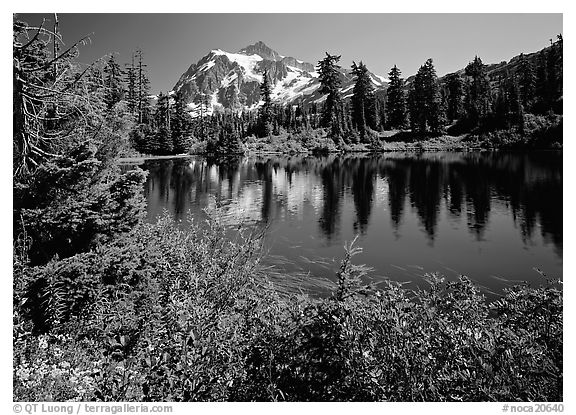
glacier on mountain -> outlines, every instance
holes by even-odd
[[[219,49],[214,49],[196,63],[191,65],[174,86],[173,90],[181,92],[192,115],[211,114],[215,111],[229,109],[234,111],[254,109],[261,105],[260,90],[264,70],[267,70],[272,87],[272,101],[277,104],[309,104],[322,102],[325,98],[319,92],[319,75],[314,65],[299,59],[281,55],[260,41],[241,49],[236,54]],[[349,69],[340,69],[342,85],[341,89],[344,98],[350,98],[355,80]],[[370,73],[372,82],[376,91],[384,91],[388,81],[385,77]]]

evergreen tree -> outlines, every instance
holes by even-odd
[[[152,154],[157,154],[168,155],[173,153],[173,145],[171,129],[171,121],[170,98],[168,95],[161,92],[159,95],[155,110],[155,117],[154,117],[156,129],[153,139],[150,141],[148,151]]]
[[[260,93],[263,104],[260,108],[259,111],[260,137],[265,137],[270,135],[272,131],[272,117],[273,111],[272,111],[271,88],[270,81],[268,75],[267,69],[264,69],[263,77],[263,81],[260,86]]]
[[[296,127],[296,120],[294,106],[292,105],[287,105],[284,109],[285,115],[285,128],[289,131],[295,131]]]
[[[551,39],[551,46],[539,53],[536,75],[536,93],[534,111],[543,114],[552,111],[559,113],[563,113],[562,104],[563,88],[562,84],[563,80],[563,40],[562,35],[558,35],[557,39],[554,43]]]
[[[521,102],[521,94],[516,78],[508,73],[506,73],[505,77],[499,81],[499,85],[498,94],[496,100],[494,112],[496,123],[496,127],[502,129],[509,129],[514,126],[518,126],[522,132],[524,127],[523,120],[523,108]]]
[[[373,129],[377,129],[376,122],[376,111],[374,89],[366,66],[361,60],[359,64],[353,62],[352,67],[352,73],[356,78],[353,90],[353,95],[351,99],[352,105],[352,122],[354,126],[360,133],[364,139],[367,125]]]
[[[531,107],[535,94],[536,82],[536,78],[532,64],[525,56],[524,54],[521,54],[519,60],[518,68],[518,72],[519,80],[518,80],[521,99],[522,104],[525,109]]]
[[[209,95],[201,93],[197,97],[195,101],[200,107],[200,117],[198,117],[198,130],[195,134],[203,141],[207,139],[209,135],[208,132],[208,128],[206,120],[209,103]]]
[[[336,142],[342,132],[341,117],[342,105],[339,91],[341,84],[339,70],[340,66],[336,64],[340,61],[340,56],[332,55],[326,53],[326,57],[318,63],[317,69],[319,74],[320,87],[319,92],[327,95],[324,105],[321,121],[321,126],[330,128],[333,138]]]
[[[302,108],[302,104],[301,103],[296,106],[294,113],[295,121],[299,129],[303,129],[304,127],[304,112]]]
[[[522,97],[519,86],[518,81],[515,76],[510,75],[507,80],[506,87],[508,96],[509,106],[508,117],[510,126],[514,125],[518,126],[521,132],[524,132],[524,109],[522,103]]]
[[[441,112],[441,100],[437,78],[432,59],[428,59],[425,64],[421,67],[416,75],[410,91],[410,117],[412,130],[423,134],[429,131],[436,133],[440,132],[443,119],[443,115]]]
[[[537,62],[535,95],[535,102],[532,109],[537,113],[546,113],[550,106],[550,92],[548,88],[548,76],[547,55],[546,51],[541,51],[538,55]]]
[[[243,152],[241,143],[237,128],[231,120],[223,120],[214,130],[215,134],[208,141],[206,148],[206,153],[217,155],[222,155],[239,154]]]
[[[462,79],[458,73],[452,73],[447,76],[446,89],[446,115],[448,120],[452,122],[463,116],[464,112],[464,87]]]
[[[149,96],[150,94],[150,82],[148,78],[146,67],[148,66],[143,63],[143,52],[138,49],[135,53],[136,60],[137,59],[135,71],[136,96],[138,120],[138,124],[145,124],[150,121],[151,109]]]
[[[121,112],[109,111],[105,100],[107,89],[101,68],[94,64],[81,72],[73,60],[78,52],[78,41],[67,48],[62,47],[61,38],[43,27],[33,28],[15,19],[13,41],[14,109],[13,114],[14,214],[13,229],[15,246],[25,235],[29,242],[26,254],[30,266],[43,264],[56,257],[64,258],[88,251],[99,244],[108,242],[113,236],[131,229],[143,216],[145,207],[141,194],[145,176],[139,168],[122,174],[115,160],[132,125],[130,118]],[[51,109],[59,122],[48,129],[46,113]],[[55,47],[52,42],[59,42],[61,46]]]
[[[190,150],[191,140],[190,134],[191,130],[191,119],[190,115],[186,110],[186,106],[181,92],[176,92],[174,96],[174,104],[172,108],[171,125],[171,129],[173,144],[173,149],[175,154],[187,153]]]
[[[137,90],[136,86],[137,74],[136,68],[134,60],[134,54],[132,54],[131,61],[129,64],[127,64],[124,72],[125,76],[126,91],[125,98],[127,102],[128,109],[131,114],[135,116],[137,115],[138,105]]]
[[[279,121],[276,117],[273,119],[272,126],[272,134],[276,136],[280,134],[280,125]]]
[[[104,77],[105,75],[104,83],[106,90],[104,99],[109,110],[112,109],[113,106],[124,98],[124,91],[122,83],[122,72],[119,65],[116,62],[113,56],[110,56],[104,68]]]
[[[226,90],[225,95],[225,99],[227,103],[229,108],[233,111],[238,110],[241,106],[238,94],[238,86],[237,88],[236,82],[232,82],[228,87]]]
[[[554,101],[560,97],[562,93],[562,37],[560,34],[556,42],[551,40],[551,46],[547,54],[547,61],[546,59],[548,76],[548,88],[550,95],[550,104],[552,105]]]
[[[378,130],[380,130],[384,128],[387,124],[387,108],[385,98],[381,96],[377,96],[376,99],[376,109],[378,124]]]
[[[471,121],[472,125],[478,125],[485,121],[490,113],[491,99],[490,83],[486,71],[485,66],[477,55],[473,61],[468,64],[465,69],[465,74],[470,78],[467,87],[467,94],[465,100],[465,107],[468,119]]]
[[[424,106],[424,99],[422,93],[422,82],[421,77],[417,74],[409,89],[407,102],[410,122],[410,127],[413,132],[425,130],[426,126],[423,110]]]
[[[404,80],[400,77],[401,71],[395,65],[388,74],[389,78],[389,83],[387,91],[386,108],[386,112],[387,128],[392,129],[400,129],[404,127],[406,120],[406,101],[404,93]]]
[[[563,48],[563,38],[562,34],[559,34],[556,41],[553,46],[555,63],[556,77],[555,94],[556,92],[556,104],[554,109],[557,114],[563,114]]]

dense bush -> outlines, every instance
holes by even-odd
[[[68,150],[60,157],[45,163],[25,182],[16,183],[14,189],[15,227],[14,232],[16,236],[26,234],[31,241],[28,254],[33,264],[44,263],[54,256],[67,257],[79,252],[85,252],[98,242],[106,241],[116,234],[128,231],[143,217],[145,206],[140,190],[145,179],[144,171],[137,169],[120,175],[118,166],[107,166],[107,160],[98,158],[98,146],[83,143]]]
[[[226,125],[219,129],[216,136],[211,138],[207,141],[205,151],[209,154],[217,155],[240,154],[244,152],[244,150],[237,131],[230,125]]]
[[[283,132],[279,135],[260,138],[253,136],[249,136],[245,142],[245,147],[248,153],[278,153],[285,154],[308,153],[324,153],[337,152],[343,149],[343,146],[338,147],[332,138],[326,137],[323,128],[316,130],[306,130],[295,133],[287,133]]]
[[[539,288],[520,286],[506,292],[498,302],[489,305],[476,287],[466,277],[450,283],[435,275],[429,276],[430,288],[415,292],[390,282],[379,288],[362,286],[363,269],[350,262],[357,249],[350,247],[340,270],[333,298],[319,299],[281,293],[272,287],[259,265],[261,239],[254,233],[227,230],[215,218],[184,232],[166,216],[154,225],[140,225],[130,234],[92,253],[85,253],[39,267],[15,267],[14,352],[14,400],[103,400],[186,401],[265,400],[312,401],[345,400],[444,401],[562,401],[562,291],[553,280]],[[46,281],[34,296],[31,290],[39,279]],[[30,316],[36,302],[36,316]]]
[[[551,113],[546,116],[541,116],[530,114],[525,114],[525,132],[532,140],[533,147],[542,148],[562,148],[563,142],[563,116]]]

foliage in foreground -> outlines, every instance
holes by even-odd
[[[350,246],[338,275],[338,286],[332,298],[322,299],[280,294],[269,284],[259,266],[260,238],[243,230],[231,235],[216,219],[183,232],[167,216],[154,225],[139,225],[131,234],[97,250],[35,267],[15,267],[14,310],[14,401],[102,400],[107,401],[233,401],[256,400],[318,401],[377,400],[408,401],[562,401],[562,291],[552,281],[540,288],[519,286],[509,290],[498,302],[488,305],[476,286],[464,277],[454,283],[432,275],[428,290],[412,291],[390,282],[380,289],[362,287],[363,268],[352,264],[351,258],[358,249]]]

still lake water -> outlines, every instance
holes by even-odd
[[[465,274],[482,287],[488,298],[495,298],[504,288],[523,281],[539,284],[544,281],[533,268],[539,268],[549,276],[562,277],[562,153],[551,152],[527,154],[434,152],[430,153],[387,153],[382,155],[266,156],[217,161],[201,158],[147,161],[140,166],[150,173],[144,189],[148,204],[148,220],[153,221],[166,209],[186,226],[187,211],[195,218],[205,218],[204,208],[220,207],[227,223],[233,225],[239,222],[268,226],[265,247],[269,253],[265,262],[296,276],[303,290],[322,292],[322,278],[333,279],[344,253],[343,244],[359,234],[358,246],[363,247],[363,253],[355,257],[355,263],[364,263],[374,268],[370,278],[376,282],[385,278],[422,286],[424,273],[439,272],[451,280]]]

